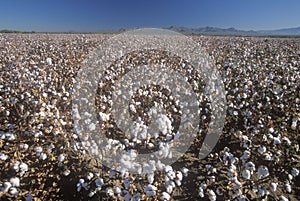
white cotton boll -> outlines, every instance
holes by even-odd
[[[273,160],[272,153],[265,153],[264,156],[265,156],[265,160],[270,161],[272,161]]]
[[[291,145],[291,142],[289,138],[285,137],[283,137],[282,140],[284,142],[288,145]]]
[[[207,191],[210,201],[216,201],[216,195],[214,191],[213,190],[209,190]]]
[[[215,176],[211,176],[210,179],[209,177],[210,183],[214,183],[215,181]]]
[[[259,188],[258,193],[260,196],[260,197],[264,197],[267,193],[268,194],[267,190],[264,188]]]
[[[52,59],[51,58],[47,58],[46,61],[48,65],[52,65]]]
[[[156,166],[157,170],[161,171],[162,170],[166,167],[165,166],[159,159],[156,163]]]
[[[246,149],[240,159],[244,162],[250,158],[251,154],[251,152],[247,150]]]
[[[173,136],[174,135],[168,134],[166,136],[166,140],[168,141],[172,140]]]
[[[17,172],[19,172],[19,166],[20,162],[18,161],[17,161],[13,164],[12,169],[13,169]]]
[[[273,132],[275,131],[273,127],[271,127],[270,129],[269,127],[269,132],[271,133],[275,133]]]
[[[29,145],[25,143],[21,144],[20,148],[21,146],[21,149],[27,150],[29,147]]]
[[[12,186],[13,185],[9,182],[4,182],[2,188],[1,187],[1,192],[7,193],[8,191]]]
[[[286,191],[289,193],[293,192],[292,191],[291,185],[288,183],[286,183],[285,186]]]
[[[205,194],[204,196],[204,189],[201,187],[199,187],[199,191],[198,195],[202,198],[204,198]]]
[[[63,173],[64,176],[68,176],[69,175],[71,171],[69,170],[65,170]]]
[[[172,180],[175,179],[176,175],[174,171],[169,171],[165,174]]]
[[[99,116],[101,121],[105,121],[105,122],[109,120],[110,118],[110,114],[106,114],[106,113],[99,112]]]
[[[58,162],[60,162],[60,163],[64,161],[66,157],[65,156],[64,154],[60,154],[58,157]]]
[[[281,140],[280,137],[274,137],[273,140],[273,144],[276,145],[277,145],[281,144]]]
[[[177,186],[181,186],[182,182],[181,184],[181,180],[176,179],[174,180]]]
[[[28,165],[27,164],[22,162],[19,166],[19,167],[21,171],[20,175],[23,176],[26,171],[28,171]]]
[[[289,199],[283,196],[280,196],[280,197],[279,201],[289,201]]]
[[[170,194],[172,194],[173,190],[173,186],[171,185],[167,185],[166,188],[166,192]]]
[[[186,177],[188,176],[189,169],[185,167],[183,167],[182,170],[183,175]]]
[[[11,187],[9,191],[9,193],[13,196],[17,196],[19,193],[17,189],[18,188],[12,187]]]
[[[266,151],[266,147],[262,145],[261,145],[258,150],[258,151],[260,154],[264,154]]]
[[[90,180],[94,177],[94,174],[90,172],[89,172],[87,176],[87,179]]]
[[[294,177],[298,176],[299,174],[299,170],[296,168],[292,168],[291,173]]]
[[[161,198],[160,196],[160,200],[165,201],[167,201],[171,199],[171,197],[167,192],[163,192]]]
[[[43,160],[47,159],[47,154],[45,153],[41,153],[39,157],[39,159]]]
[[[181,171],[176,171],[176,178],[180,181],[182,181],[183,177],[183,175]]]
[[[8,156],[2,153],[0,153],[0,160],[1,160],[5,161],[8,157]]]
[[[267,167],[259,167],[258,170],[258,179],[261,179],[265,177],[269,176],[269,172]]]
[[[163,135],[166,135],[167,133],[171,133],[172,129],[172,123],[168,117],[166,115],[160,114],[157,119],[156,122],[158,125],[159,130],[161,131]]]
[[[273,192],[276,192],[278,184],[277,182],[275,183],[276,182],[272,182],[270,186],[270,190]]]
[[[93,197],[94,196],[96,192],[95,191],[91,191],[88,195],[89,197]]]
[[[292,130],[296,130],[297,126],[297,123],[298,119],[297,118],[293,118],[292,121],[291,128]]]
[[[106,194],[108,197],[112,197],[114,194],[114,192],[112,188],[111,187],[107,187],[106,190]]]
[[[96,186],[98,187],[102,187],[104,184],[104,182],[102,178],[97,178],[95,181]]]
[[[114,194],[119,195],[123,192],[122,191],[120,187],[116,186],[115,188],[114,186]]]
[[[147,179],[150,184],[152,184],[154,181],[154,173],[148,173],[147,175]]]
[[[20,186],[20,179],[18,177],[14,177],[10,179],[10,183],[13,185],[11,186],[18,187]]]
[[[166,165],[168,166],[165,166],[165,171],[166,173],[170,171],[173,171],[173,169],[170,165]]]
[[[242,175],[244,179],[249,180],[251,178],[251,174],[250,170],[246,169],[245,168],[242,172]]]
[[[145,187],[144,192],[151,191],[156,191],[157,189],[157,187],[153,185],[149,184]]]
[[[35,147],[35,151],[38,153],[41,153],[43,151],[42,147],[38,146],[39,147]]]

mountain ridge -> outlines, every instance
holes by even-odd
[[[232,27],[228,28],[210,27],[210,26],[195,28],[190,28],[182,26],[170,26],[168,27],[164,27],[164,29],[166,29],[178,32],[184,34],[203,34],[224,35],[247,35],[251,36],[264,35],[285,36],[300,36],[300,26],[298,27],[288,28],[269,30],[257,30],[259,31],[249,30],[249,31],[237,29]]]

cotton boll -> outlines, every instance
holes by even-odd
[[[0,160],[1,160],[5,161],[8,157],[6,154],[0,153]]]
[[[245,168],[242,172],[242,175],[244,179],[249,180],[251,178],[251,174],[250,170],[246,169]]]
[[[69,170],[65,170],[63,173],[64,176],[68,176],[69,175],[71,171]]]
[[[173,186],[171,185],[167,185],[166,187],[166,191],[168,194],[172,194],[173,190]]]
[[[116,186],[115,188],[114,186],[114,192],[116,195],[120,195],[122,191],[120,187]]]
[[[281,140],[280,137],[274,137],[273,140],[273,144],[276,145],[277,145],[281,144]]]
[[[266,151],[266,147],[262,145],[261,145],[258,150],[258,151],[260,154],[264,154]]]
[[[12,186],[13,185],[9,182],[4,182],[1,189],[1,192],[7,193],[8,191]]]
[[[284,142],[288,145],[291,145],[291,142],[289,138],[285,137],[283,137],[282,140]]]
[[[216,201],[216,195],[214,191],[209,189],[207,192],[209,197],[210,201]]]
[[[60,163],[64,161],[66,157],[65,156],[64,154],[60,154],[58,157],[58,162],[60,162]]]
[[[24,175],[27,170],[28,172],[28,165],[27,164],[22,162],[19,166],[20,170],[21,171],[20,176],[23,176]]]
[[[39,157],[39,159],[43,160],[47,159],[47,154],[45,153],[41,153]]]
[[[279,183],[272,182],[270,186],[270,190],[273,192],[276,192],[278,184]]]
[[[10,179],[10,182],[13,187],[19,187],[20,185],[20,179],[18,177],[14,177]]]
[[[185,167],[183,167],[182,170],[183,175],[186,177],[188,176],[189,169]]]
[[[285,186],[286,191],[289,193],[293,192],[292,191],[291,185],[288,183],[286,183]]]
[[[154,181],[154,173],[148,173],[147,175],[147,179],[150,184],[152,184]]]
[[[160,200],[165,201],[167,201],[171,199],[171,197],[167,192],[163,192],[161,198],[160,196]]]
[[[299,170],[296,168],[292,168],[291,173],[294,177],[297,177],[299,174]]]
[[[102,178],[97,178],[95,181],[96,186],[98,187],[102,187],[104,184],[104,182]]]
[[[89,172],[87,176],[87,179],[90,180],[94,177],[94,174],[90,172]]]
[[[111,187],[107,187],[106,190],[106,194],[108,197],[112,197],[114,194],[114,192],[112,188]]]
[[[176,178],[180,181],[182,181],[183,177],[183,175],[181,171],[176,171]]]
[[[18,188],[12,187],[11,187],[9,191],[9,193],[13,196],[17,196],[19,193],[17,189]]]
[[[251,152],[247,150],[245,150],[242,157],[240,159],[244,162],[250,158],[251,154]]]
[[[106,114],[106,113],[99,112],[99,116],[101,121],[105,121],[105,122],[109,120],[110,118],[110,114]]]
[[[261,179],[265,177],[269,176],[269,172],[267,167],[262,167],[264,166],[258,168],[258,179]]]
[[[267,190],[264,188],[259,188],[258,193],[260,196],[261,197],[263,197],[268,194]]]
[[[204,196],[204,189],[201,187],[199,187],[199,191],[198,195],[202,198],[204,198],[205,194]]]
[[[93,197],[94,196],[96,192],[95,191],[91,191],[88,195],[89,197]]]

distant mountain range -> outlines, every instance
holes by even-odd
[[[194,34],[215,35],[232,35],[253,36],[300,36],[300,27],[271,30],[262,30],[256,31],[252,30],[248,31],[236,29],[232,27],[230,28],[225,28],[211,27],[191,28],[180,26],[172,26],[168,27],[164,27],[162,28],[178,32],[184,34]],[[127,31],[135,29],[136,28],[122,28],[118,29],[104,31],[100,31],[96,33],[118,33]],[[11,30],[0,30],[0,33],[35,33],[34,31],[30,32],[26,32]],[[92,32],[82,32],[71,31],[67,32],[58,32],[61,33],[94,33]]]
[[[257,31],[249,30],[251,31],[240,30],[233,28],[224,28],[210,27],[194,28],[190,28],[178,26],[172,26],[168,27],[164,27],[166,29],[178,32],[184,34],[197,34],[218,35],[237,35],[258,36],[262,35],[281,36],[300,36],[300,27],[293,28],[289,28],[273,30],[261,30]]]

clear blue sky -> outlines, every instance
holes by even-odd
[[[10,29],[26,31],[96,31],[130,27],[164,27],[173,25],[178,26],[196,27],[211,26],[224,28],[233,27],[240,29],[250,30],[273,29],[289,27],[296,27],[300,26],[300,0],[107,0],[105,1],[97,0],[0,0],[0,29]]]

